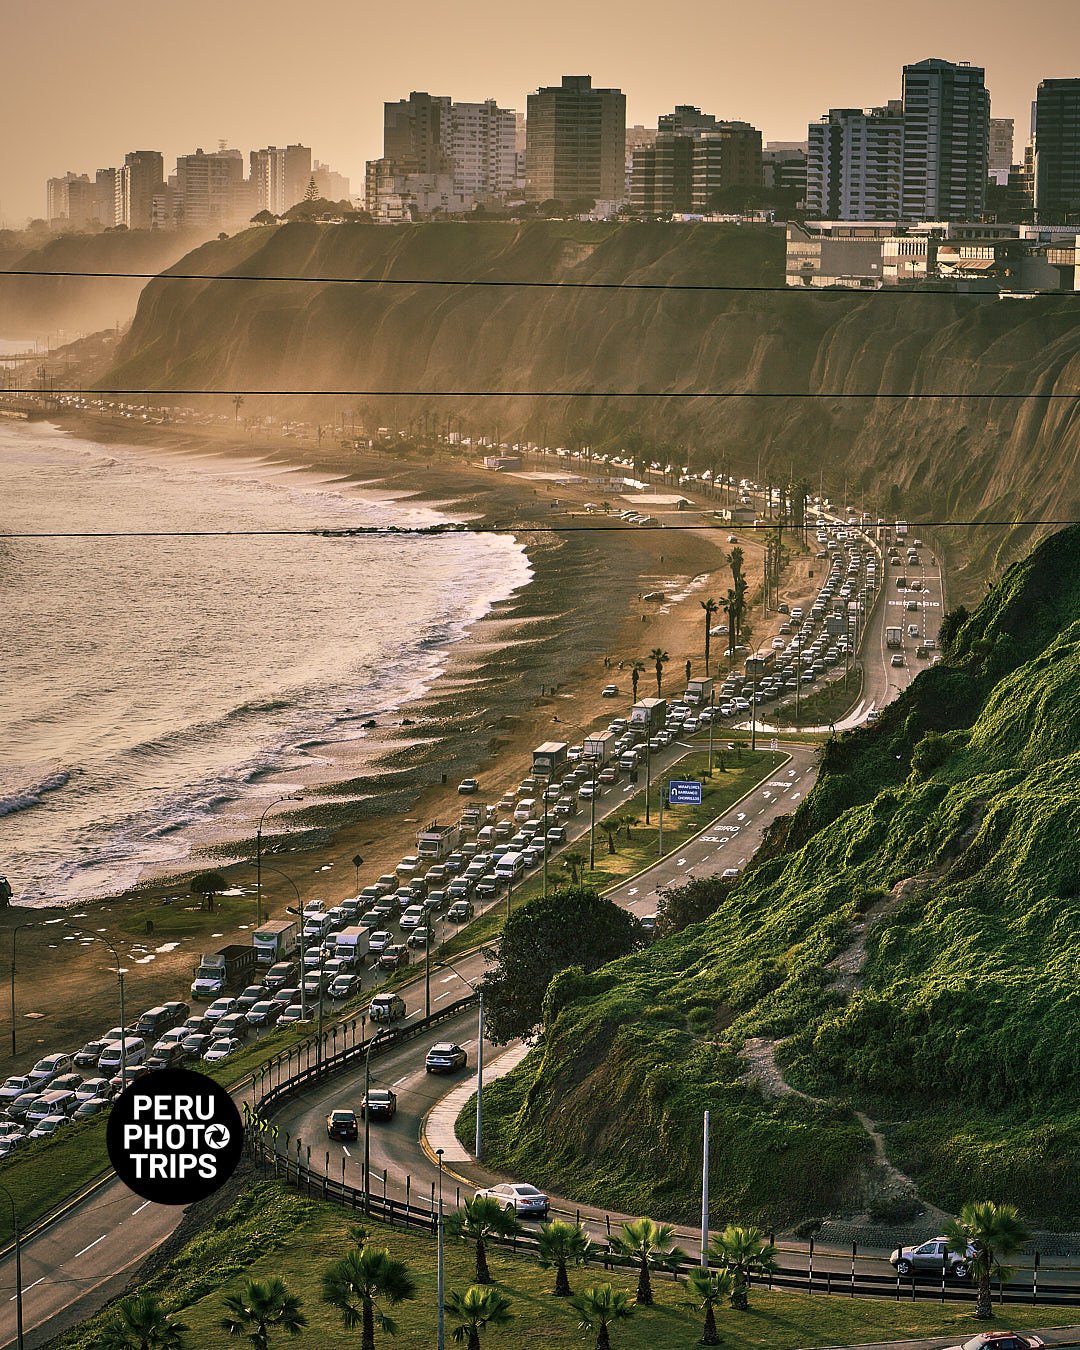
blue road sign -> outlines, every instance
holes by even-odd
[[[669,783],[668,792],[668,805],[702,805],[702,798],[703,786],[700,781],[692,780],[673,780]]]

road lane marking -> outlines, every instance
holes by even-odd
[[[22,1292],[24,1294],[37,1285],[43,1282],[46,1276],[42,1276],[30,1284],[23,1287]],[[16,1294],[10,1297],[8,1302],[14,1302],[18,1299],[19,1295],[17,1292]]]
[[[453,974],[450,975],[442,979],[441,983],[446,984],[451,982],[459,977]]]
[[[396,1087],[407,1080],[410,1075],[407,1073],[401,1077],[392,1084],[393,1087]]]
[[[103,1234],[74,1255],[77,1258],[93,1248],[106,1238],[108,1234]]]
[[[135,1210],[132,1212],[132,1216],[138,1215],[140,1213],[152,1202],[147,1200]]]
[[[344,1153],[347,1157],[351,1158],[351,1154],[347,1147],[343,1143],[342,1148]]]
[[[631,896],[638,894],[638,887],[630,887],[626,893]]]

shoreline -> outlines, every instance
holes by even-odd
[[[416,830],[430,819],[455,819],[461,804],[455,784],[468,774],[480,778],[483,792],[500,794],[529,771],[531,748],[554,735],[573,740],[614,705],[599,698],[603,683],[620,685],[620,707],[630,699],[629,672],[616,667],[658,645],[671,654],[664,685],[681,688],[683,660],[688,653],[700,670],[701,630],[698,600],[711,589],[723,594],[721,575],[709,587],[709,575],[725,565],[720,532],[626,529],[598,532],[548,533],[543,526],[562,522],[597,491],[596,485],[491,473],[471,465],[403,459],[331,445],[254,442],[196,431],[63,414],[54,423],[100,444],[121,445],[141,453],[259,460],[282,468],[321,473],[459,518],[511,528],[531,567],[531,579],[473,623],[449,649],[428,689],[378,726],[378,743],[360,773],[313,788],[302,807],[270,816],[263,846],[264,917],[280,913],[297,898],[337,900],[354,892],[353,856],[363,856],[361,882],[390,869],[413,845]],[[135,1004],[175,996],[192,963],[192,942],[161,953],[184,910],[163,904],[167,898],[186,899],[190,876],[211,866],[249,897],[254,894],[254,869],[246,862],[221,863],[211,854],[169,867],[125,892],[63,909],[34,905],[33,919],[79,912],[127,930],[136,913],[153,912],[153,942],[139,945],[139,976],[129,994]],[[59,978],[34,983],[41,1019],[18,1024],[29,1054],[91,1032],[115,1020],[110,991],[83,977],[73,998],[74,960]],[[213,943],[245,938],[255,914],[227,918],[221,910]],[[31,907],[18,905],[0,912],[0,929],[31,917]],[[25,971],[31,970],[38,934],[29,933],[18,942]],[[640,598],[657,589],[665,589],[672,603],[659,607]],[[642,673],[640,696],[654,692],[652,667]],[[237,839],[231,853],[254,852],[252,840]],[[760,568],[752,546],[746,556],[751,575]],[[55,1009],[66,1001],[78,1011],[64,1015]]]

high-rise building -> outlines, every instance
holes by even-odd
[[[1034,204],[1037,221],[1041,224],[1080,222],[1080,78],[1053,78],[1042,81],[1038,87],[1035,106],[1034,147]]]
[[[94,190],[94,220],[105,228],[113,228],[123,222],[122,174],[120,168],[103,168],[96,171]]]
[[[216,228],[246,223],[254,212],[249,183],[243,176],[243,156],[239,150],[224,148],[208,153],[199,148],[192,154],[177,158],[175,181],[175,207],[177,222],[187,229]]]
[[[996,184],[1003,186],[1007,184],[1009,172],[1013,162],[1014,122],[1012,118],[991,118],[989,125],[989,145],[988,158],[989,176]]]
[[[704,213],[716,209],[718,194],[729,188],[760,187],[762,183],[762,144],[760,131],[746,122],[718,122],[715,126],[694,136],[692,206],[693,212]]]
[[[806,166],[806,212],[810,218],[830,220],[898,220],[901,210],[902,176],[904,154],[905,124],[900,101],[891,101],[886,106],[867,109],[835,108],[809,127]]]
[[[312,176],[312,155],[310,147],[295,144],[284,147],[270,146],[260,150],[252,150],[249,157],[251,189],[256,213],[264,209],[278,216],[303,200]]]
[[[449,148],[449,118],[451,101],[448,96],[432,96],[428,93],[413,91],[408,99],[384,103],[384,135],[383,158],[391,163],[396,174],[447,174],[453,172]]]
[[[328,165],[321,163],[316,159],[312,167],[310,177],[314,180],[319,197],[332,202],[344,201],[350,199],[351,187],[349,178],[334,171]]]
[[[932,57],[903,67],[903,98],[904,132],[901,215],[904,220],[977,220],[984,211],[988,170],[990,96],[985,86],[985,69],[965,63],[956,64]]]
[[[625,196],[625,96],[620,89],[593,89],[591,76],[563,76],[560,86],[542,87],[527,98],[526,197],[536,201],[590,198],[597,202],[618,203]]]
[[[164,188],[163,158],[160,152],[152,150],[129,151],[120,172],[121,220],[130,230],[150,229],[153,224],[153,198]]]
[[[808,142],[785,142],[775,141],[766,143],[762,151],[762,164],[763,186],[768,189],[793,193],[795,202],[801,202],[805,199],[807,182]]]
[[[86,174],[79,175],[69,171],[62,177],[50,178],[47,182],[47,205],[46,218],[50,226],[77,229],[85,228],[94,218],[95,186]]]
[[[630,200],[634,211],[641,214],[704,213],[714,209],[716,195],[726,188],[762,186],[761,133],[747,123],[724,121],[693,106],[683,105],[660,117],[653,143],[640,145],[632,153]]]
[[[630,204],[636,214],[666,216],[676,213],[689,213],[693,205],[693,164],[694,142],[691,137],[659,133],[652,144],[639,145],[632,153],[630,192]]]
[[[516,115],[514,109],[500,108],[492,98],[481,103],[450,103],[448,118],[444,119],[443,140],[452,161],[455,192],[478,201],[502,201],[514,193],[516,174]]]

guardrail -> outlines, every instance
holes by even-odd
[[[281,1054],[254,1071],[255,1103],[245,1107],[248,1150],[260,1168],[306,1194],[389,1223],[435,1233],[438,1220],[435,1182],[424,1189],[414,1186],[407,1176],[405,1200],[387,1195],[387,1171],[369,1178],[363,1170],[360,1188],[345,1182],[343,1157],[341,1180],[330,1176],[330,1152],[324,1151],[321,1170],[309,1144],[272,1123],[273,1112],[307,1088],[364,1061],[370,1045],[373,1058],[419,1037],[477,1003],[471,994],[373,1044],[374,1038],[355,1040],[327,1054],[316,1038]],[[970,1282],[950,1277],[947,1271],[898,1274],[885,1257],[859,1255],[857,1243],[851,1246],[849,1270],[823,1269],[823,1261],[833,1265],[842,1258],[833,1250],[823,1255],[811,1238],[804,1253],[796,1248],[781,1248],[781,1256],[805,1256],[804,1264],[781,1264],[773,1273],[755,1277],[757,1287],[815,1294],[969,1303],[974,1295]],[[1080,1286],[1043,1281],[1039,1252],[1020,1277],[995,1287],[997,1301],[1004,1304],[1049,1303],[1080,1307]],[[617,1254],[602,1240],[590,1260],[606,1269],[634,1268],[634,1262]],[[490,1239],[491,1245],[513,1251],[536,1252],[538,1245],[536,1234],[527,1231],[508,1239]],[[688,1257],[669,1272],[676,1280],[699,1268],[699,1261]],[[883,1267],[882,1274],[857,1268],[870,1261]],[[461,1187],[455,1186],[452,1209],[462,1204]],[[612,1219],[604,1215],[606,1238],[612,1238]],[[581,1210],[566,1213],[567,1218],[581,1223]],[[1054,1276],[1073,1268],[1053,1267]]]

